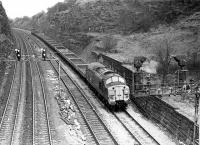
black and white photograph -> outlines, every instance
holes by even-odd
[[[200,109],[199,105],[200,97],[200,0],[28,0],[0,0],[0,145],[200,145],[199,139]]]

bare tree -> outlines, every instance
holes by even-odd
[[[103,42],[103,47],[105,51],[110,52],[114,49],[117,44],[117,41],[110,35],[108,35],[104,37]]]
[[[165,79],[169,71],[169,68],[171,60],[171,56],[175,53],[175,49],[173,45],[173,37],[170,33],[170,35],[165,35],[165,36],[160,38],[155,42],[153,44],[153,50],[156,58],[159,63],[158,73],[159,71],[162,75],[162,82],[165,83]]]

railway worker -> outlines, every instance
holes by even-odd
[[[21,55],[20,50],[19,49],[15,49],[16,54],[18,61],[20,61]]]
[[[20,50],[19,49],[15,49],[15,52],[16,54],[20,52]]]
[[[19,49],[15,49],[15,53],[17,53],[17,50]]]
[[[162,94],[162,89],[160,88],[157,89],[157,94]]]
[[[150,94],[151,86],[150,77],[147,77],[147,81],[146,85],[147,89],[146,87],[146,92],[149,96]]]
[[[184,84],[183,87],[184,92],[185,92],[189,93],[190,91],[190,85],[188,84]]]
[[[188,85],[187,83],[186,88],[187,93],[190,93],[191,92],[191,88],[189,84]]]
[[[45,62],[46,58],[46,49],[42,48],[42,57],[44,60]]]
[[[199,81],[196,85],[195,90],[196,88],[196,92],[200,94],[200,83]]]
[[[190,79],[189,82],[190,90],[191,92],[194,91],[195,84],[193,79]]]
[[[171,95],[173,91],[173,87],[170,86],[169,89]]]

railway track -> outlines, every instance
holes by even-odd
[[[22,40],[23,36],[19,36],[22,35],[18,33],[18,48],[21,48],[21,51],[27,54],[22,54],[22,63],[21,61],[16,64],[16,69],[14,73],[10,91],[0,124],[0,144],[8,144],[12,145],[21,144],[52,144],[50,132],[49,122],[48,118],[47,109],[46,97],[43,82],[44,84],[44,79],[40,73],[38,65],[31,58],[32,54],[27,50],[31,48],[27,41],[25,44]]]
[[[86,124],[85,121],[82,116],[78,111],[77,113],[76,113],[79,118],[79,122],[81,119],[81,125],[84,129],[84,133],[87,139],[87,143],[88,142],[91,144],[96,144],[94,138],[91,134],[91,132],[88,128],[87,126],[88,126],[87,122]],[[35,43],[40,47],[41,47],[41,46],[42,45],[43,48],[44,47],[46,46],[43,46],[41,43],[41,42],[36,41],[35,38],[33,38]],[[50,63],[50,67],[54,67],[51,65]]]
[[[24,65],[26,69],[23,70],[23,73],[26,74],[26,78],[24,84],[23,82],[22,96],[20,102],[19,118],[16,126],[16,134],[14,137],[14,143],[17,144],[33,144],[33,136],[32,127],[33,117],[32,119],[33,114],[32,110],[33,106],[32,102],[33,94],[33,84],[32,80],[33,76],[32,75],[31,66],[29,61],[29,57],[30,57],[28,53],[27,48],[23,40],[23,37],[17,33],[16,33],[18,36],[20,40],[19,42],[21,43],[21,52],[23,52],[22,57],[20,62]]]
[[[23,80],[23,75],[21,72],[22,69],[21,65],[23,64],[19,63],[20,67],[18,65],[15,75],[11,88],[8,99],[6,105],[1,122],[0,127],[0,143],[3,144],[13,144],[14,136],[15,136],[16,124],[18,117],[18,113],[21,96],[22,85],[21,84]]]
[[[33,61],[30,61],[31,66],[33,75],[34,76],[33,81],[33,123],[33,144],[41,144],[45,145],[45,144],[49,145],[53,144],[51,133],[48,108],[47,106],[47,102],[46,93],[44,85],[44,78],[39,67],[39,63],[34,60],[32,60]],[[26,39],[26,46],[30,49],[29,51],[29,55],[32,55],[35,60],[36,57],[37,61],[39,59],[37,55],[35,54],[31,44],[29,42],[26,38],[23,39]]]
[[[126,112],[117,113],[113,113],[113,114],[122,125],[132,137],[133,138],[139,143],[137,144],[144,145],[161,145],[142,127],[128,112],[124,111]],[[73,92],[74,86],[70,84],[66,84],[64,83],[66,87],[69,87],[68,91],[71,90],[70,95],[74,94],[77,96],[81,96],[80,92],[78,93],[77,94],[77,90]],[[73,97],[73,99],[75,103],[80,105],[81,106],[87,106],[81,102],[84,102],[80,97]],[[69,82],[74,80],[70,78],[69,78],[61,78],[65,81],[63,82]],[[58,64],[55,64],[55,62],[51,61],[52,65],[52,67],[56,70]],[[72,83],[77,87],[80,88],[76,83]],[[63,69],[62,68],[63,74],[66,74]],[[82,108],[77,105],[79,108],[80,111],[81,109]],[[88,118],[84,117],[85,121]],[[81,112],[83,115],[84,116],[84,112]],[[96,143],[99,144],[97,141],[97,139],[96,139]],[[93,106],[92,108],[91,106],[92,110],[94,110]],[[92,129],[93,128],[90,128],[90,132]],[[97,137],[94,136],[94,138],[97,138]],[[88,106],[87,110],[89,108]],[[86,112],[85,115],[87,115]],[[88,113],[91,114],[93,113]],[[125,123],[128,122],[130,123]],[[78,98],[78,100],[76,99]],[[94,116],[93,114],[92,116]]]
[[[151,144],[155,145],[153,144],[159,145],[159,143],[144,129],[139,123],[134,120],[134,118],[132,118],[128,112],[125,112],[124,115],[126,115],[126,119],[129,119],[129,122],[131,122],[132,126],[131,130],[130,128],[130,124],[129,126],[125,123],[123,123],[127,121],[122,121],[121,116],[120,118],[120,114],[114,113],[113,114],[122,125],[132,137],[132,138],[138,142],[138,144],[142,145],[147,144]],[[56,67],[57,66],[54,66],[54,70]],[[70,84],[71,89],[73,88]],[[68,80],[65,81],[68,82]],[[135,127],[137,128],[134,128]]]
[[[62,77],[61,79],[63,83],[72,97],[76,105],[79,110],[84,121],[84,126],[88,126],[87,127],[89,131],[90,132],[86,133],[87,137],[87,139],[90,138],[89,141],[90,144],[118,144],[99,116],[92,105],[87,99],[83,91],[73,80],[70,76],[68,76],[64,69],[61,69],[61,74],[66,74],[64,75],[68,77]],[[58,75],[58,69],[57,71],[58,66],[58,62],[56,61],[50,61],[50,63],[52,67],[57,73]],[[78,96],[80,97],[75,97]]]
[[[147,132],[135,119],[125,110],[123,112],[119,112],[115,113],[115,111],[113,114],[117,119],[132,136],[136,141],[137,139],[138,144],[143,145],[160,145],[160,143],[158,143],[154,137]]]
[[[4,111],[2,119],[0,123],[0,144],[14,144],[15,140],[15,137],[17,133],[16,131],[17,129],[17,125],[19,117],[18,116],[19,114],[20,102],[22,94],[22,82],[23,84],[25,80],[25,74],[22,73],[25,68],[25,64],[24,66],[21,62],[18,62],[16,65],[14,74],[12,80],[13,78],[9,94]]]
[[[95,144],[100,144],[98,145],[107,144],[111,145],[114,144],[118,144],[104,123],[101,118],[95,110],[93,106],[89,101],[87,98],[87,97],[84,92],[70,76],[66,73],[64,69],[61,68],[62,71],[65,76],[66,77],[61,77],[62,82],[63,82],[72,98],[79,110],[88,128],[89,128],[90,132],[94,139]],[[56,69],[58,66],[58,62],[54,61],[55,62],[51,61],[52,66],[57,73],[58,73],[58,70]]]

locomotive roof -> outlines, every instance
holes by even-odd
[[[102,64],[97,62],[92,62],[94,63],[90,63],[88,66],[89,69],[94,70],[98,69],[99,68],[104,68],[106,67]]]
[[[115,75],[116,77],[116,75],[119,76],[121,76],[108,68],[107,68],[102,64],[97,62],[93,62],[95,63],[92,63],[88,65],[88,69],[90,69],[96,71],[99,75],[104,76],[104,79],[108,78]]]

